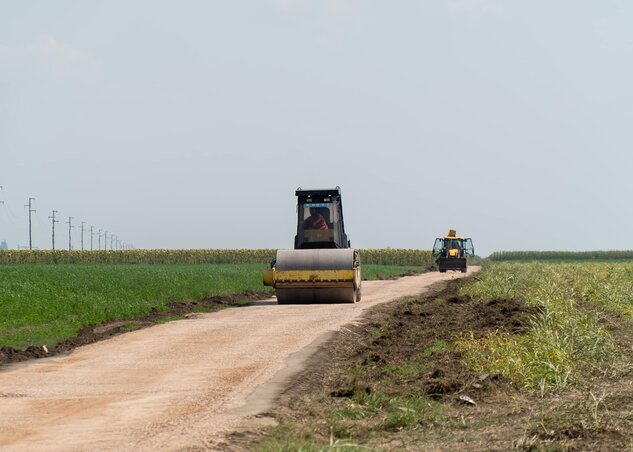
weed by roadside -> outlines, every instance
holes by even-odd
[[[488,301],[508,298],[521,301],[537,310],[531,319],[531,327],[526,334],[518,336],[502,331],[494,331],[479,339],[465,334],[456,345],[463,351],[469,364],[473,369],[502,375],[514,384],[542,392],[585,383],[591,378],[607,376],[614,377],[628,372],[631,367],[610,334],[601,323],[598,311],[604,310],[628,315],[632,304],[633,264],[592,264],[498,264],[490,266],[475,282],[461,290],[462,295]]]
[[[615,297],[608,303],[586,295],[599,293],[582,291],[582,280],[564,274],[554,275],[544,268],[516,268],[511,272],[494,272],[495,263],[461,289],[460,282],[450,282],[447,288],[429,296],[401,300],[375,310],[362,324],[340,333],[291,385],[275,415],[278,427],[252,435],[246,447],[236,444],[235,449],[280,450],[511,450],[625,450],[633,445],[633,377],[625,365],[633,361],[633,331],[626,315],[625,296]],[[481,358],[478,362],[472,353],[478,346]],[[545,283],[549,290],[537,289]]]
[[[286,406],[279,414],[281,427],[268,432],[257,447],[261,450],[327,450],[334,440],[341,451],[350,444],[367,449],[419,449],[423,437],[441,434],[451,429],[461,430],[472,424],[467,417],[455,416],[454,409],[467,410],[481,401],[487,393],[502,383],[495,376],[473,372],[463,365],[460,353],[454,345],[455,335],[464,330],[487,331],[506,328],[520,330],[525,326],[529,312],[516,305],[502,306],[494,303],[480,305],[457,295],[460,282],[452,282],[448,288],[438,296],[414,297],[381,307],[371,314],[365,323],[349,331],[327,347],[331,356],[321,356],[306,373],[313,385],[299,390],[305,395],[287,395]],[[511,315],[501,315],[502,310],[511,310]]]

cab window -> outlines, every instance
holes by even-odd
[[[309,230],[327,230],[333,228],[332,207],[332,203],[308,203],[304,205],[303,221],[304,219],[304,229]]]
[[[433,249],[433,253],[434,255],[438,255],[441,253],[444,246],[444,240],[440,238],[437,238],[435,241]]]

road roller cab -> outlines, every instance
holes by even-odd
[[[298,201],[298,211],[297,234],[295,238],[295,249],[309,249],[350,248],[350,243],[344,230],[341,195],[339,187],[333,189],[307,190],[297,189],[296,194]]]
[[[361,292],[361,279],[360,254],[358,250],[352,249],[344,229],[343,216],[340,187],[331,189],[305,190],[300,188],[296,190],[297,202],[297,232],[292,250],[278,250],[270,269],[264,272],[263,279],[264,285],[274,287],[278,304],[333,302],[360,302]]]

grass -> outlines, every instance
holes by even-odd
[[[390,265],[373,265],[363,264],[362,269],[362,276],[364,280],[386,279],[388,278],[410,273],[422,273],[428,270],[428,267],[412,266]]]
[[[336,439],[332,436],[329,443],[325,444],[306,432],[302,432],[295,426],[285,424],[278,427],[272,428],[270,437],[258,446],[257,450],[261,452],[352,452],[362,451],[365,452],[369,449],[349,440]]]
[[[633,319],[633,263],[585,263],[581,264],[567,263],[505,263],[492,265],[479,277],[477,282],[462,289],[462,294],[480,299],[484,302],[496,299],[516,299],[537,309],[529,331],[522,335],[512,335],[506,332],[497,331],[477,340],[464,335],[456,346],[465,353],[470,366],[476,370],[502,375],[516,385],[545,392],[550,389],[560,389],[570,384],[577,385],[595,376],[620,374],[628,369],[614,340],[600,322],[604,312],[615,313]]]
[[[283,423],[269,430],[265,439],[257,444],[254,449],[260,451],[323,451],[376,450],[366,444],[373,438],[380,439],[384,434],[395,435],[405,429],[414,430],[419,426],[432,424],[437,425],[445,422],[442,404],[421,395],[411,395],[393,396],[382,393],[367,393],[363,391],[356,391],[352,398],[341,401],[338,408],[333,408],[320,420],[312,418],[309,426],[300,421]],[[327,443],[322,439],[330,435]]]
[[[371,312],[364,323],[348,334],[342,333],[320,360],[296,381],[308,389],[290,398],[281,398],[282,407],[274,414],[280,425],[254,437],[246,450],[278,450],[453,450],[461,448],[480,450],[528,449],[533,450],[633,450],[633,390],[630,360],[633,263],[573,263],[490,264],[461,289],[455,284],[429,299],[402,300]],[[477,402],[477,407],[457,397],[464,395]]]
[[[45,265],[25,264],[21,265],[0,265],[0,345],[23,349],[32,345],[54,345],[63,340],[74,336],[85,327],[93,327],[114,321],[133,319],[149,314],[153,309],[166,310],[168,303],[175,301],[195,301],[207,297],[265,290],[261,280],[261,271],[268,266],[263,264],[143,265],[73,265]],[[363,265],[364,277],[371,279],[410,272],[414,267]]]

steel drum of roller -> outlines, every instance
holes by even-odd
[[[275,268],[279,271],[298,270],[352,270],[354,267],[354,249],[349,248],[347,249],[319,249],[297,250],[278,250],[277,253]]]
[[[358,250],[349,249],[342,249],[278,250],[275,268],[275,287],[277,299],[279,304],[322,303],[353,303],[360,300],[360,260]]]

